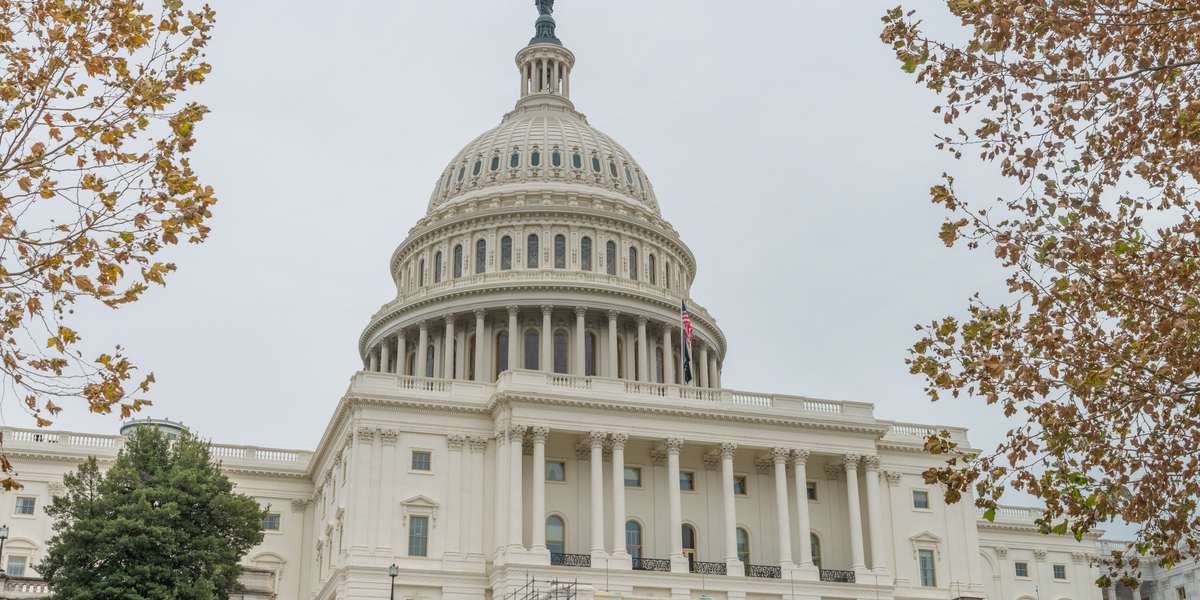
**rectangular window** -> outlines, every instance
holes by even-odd
[[[680,489],[687,491],[695,491],[694,473],[680,471]]]
[[[1066,565],[1052,565],[1054,579],[1059,580],[1067,580]]]
[[[546,480],[553,481],[565,481],[565,463],[557,461],[548,461],[546,464]]]
[[[1177,600],[1186,600],[1186,592],[1184,587],[1177,587],[1176,592]]]
[[[409,518],[409,556],[423,557],[427,556],[428,546],[428,517],[420,516],[413,516]]]
[[[10,577],[24,577],[27,563],[27,557],[19,556],[10,556],[8,559],[6,571],[6,575]]]
[[[641,469],[639,468],[626,467],[624,470],[624,480],[626,486],[637,487],[641,487]]]
[[[424,452],[414,451],[412,455],[412,470],[431,471],[431,452]]]
[[[34,515],[35,511],[36,499],[28,497],[18,497],[16,503],[16,509],[15,514],[22,515]]]
[[[921,584],[924,587],[936,587],[936,581],[934,565],[934,552],[931,550],[919,550],[919,564]]]
[[[269,514],[263,517],[263,529],[269,531],[280,531],[280,520],[281,516],[278,514]]]
[[[1015,572],[1015,576],[1025,578],[1029,577],[1028,563],[1024,562],[1015,562],[1014,565]]]
[[[807,499],[811,501],[818,501],[816,482],[807,482],[806,487],[807,495]]]
[[[920,491],[913,491],[913,507],[917,509],[929,509],[929,501],[928,492]]]
[[[733,478],[734,482],[734,493],[740,495],[746,495],[748,491],[746,480],[746,477],[742,476],[736,476]]]

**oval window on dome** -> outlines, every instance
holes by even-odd
[[[462,181],[465,175],[465,166],[461,168],[460,167],[460,171],[458,175],[457,179],[460,183]]]
[[[561,155],[557,152],[552,153],[552,166],[557,167],[561,167],[562,162]]]
[[[499,168],[500,164],[500,158],[497,156],[493,158],[491,164],[491,170],[496,172]]]
[[[582,169],[582,157],[578,154],[574,154],[572,159],[573,167],[577,169]]]
[[[598,173],[601,172],[601,165],[599,159],[593,156],[592,162],[593,170]]]
[[[540,166],[540,154],[537,152],[533,152],[531,155],[531,166],[536,167]]]
[[[615,163],[610,162],[610,171],[613,178],[619,178],[618,172]]]
[[[477,161],[474,166],[473,171],[473,176],[477,176],[480,174],[482,167],[482,161]]]
[[[511,155],[510,162],[510,167],[515,168],[519,167],[520,163],[520,156],[517,152]]]
[[[629,170],[625,168],[626,179],[627,177],[627,181],[631,186],[633,182],[632,177],[632,176]]]
[[[641,177],[639,173],[637,177],[639,187],[644,193],[645,189],[642,178]]]
[[[449,173],[445,182],[444,189],[448,189],[453,179],[453,172]]]

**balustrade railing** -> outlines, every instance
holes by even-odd
[[[551,566],[582,567],[586,568],[591,566],[591,555],[582,554],[551,553]]]
[[[709,575],[727,575],[727,569],[725,563],[689,561],[689,570],[693,573]]]
[[[668,559],[642,558],[632,558],[632,570],[667,572],[671,572],[671,561]]]
[[[680,397],[684,399],[715,402],[721,402],[721,392],[717,389],[710,389],[690,387],[680,387]]]
[[[575,376],[559,374],[547,375],[547,382],[549,386],[571,389],[588,390],[592,390],[592,383],[591,378],[580,376]]]
[[[626,393],[630,394],[663,397],[667,396],[667,385],[661,384],[626,382],[625,387]]]
[[[853,571],[820,569],[820,580],[824,582],[852,583],[856,583],[855,571]]]
[[[772,406],[773,402],[771,396],[763,394],[755,394],[743,392],[732,392],[732,403],[759,406]]]
[[[746,565],[745,569],[747,577],[772,578],[782,578],[782,570],[780,566],[758,565]]]

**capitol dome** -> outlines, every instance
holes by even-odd
[[[515,55],[519,91],[514,108],[502,117],[499,125],[468,143],[438,175],[426,212],[392,254],[389,268],[397,294],[372,317],[358,344],[365,369],[415,378],[495,382],[508,370],[523,370],[695,388],[719,388],[727,341],[713,318],[689,296],[696,271],[695,256],[663,217],[650,178],[625,148],[590,124],[569,97],[574,55],[560,43],[548,1],[536,25],[537,36]],[[687,304],[691,337],[683,329],[681,309]]]

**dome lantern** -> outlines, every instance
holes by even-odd
[[[520,99],[517,105],[519,107],[532,101],[541,104],[563,105],[574,109],[569,99],[569,75],[574,63],[574,55],[562,45],[561,41],[555,36],[555,22],[551,14],[553,10],[553,0],[536,0],[540,15],[536,22],[536,34],[528,46],[517,54],[516,61],[520,74]]]

